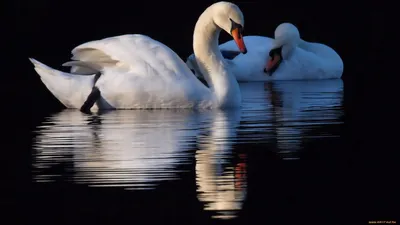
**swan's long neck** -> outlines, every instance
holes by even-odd
[[[221,28],[214,23],[212,15],[212,10],[210,7],[202,14],[197,22],[195,27],[193,45],[195,57],[200,70],[210,87],[215,94],[216,100],[219,107],[235,107],[240,106],[241,100],[241,95],[239,86],[235,77],[224,63],[224,59],[219,49],[218,41]]]

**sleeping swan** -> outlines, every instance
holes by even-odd
[[[274,39],[268,37],[256,36],[246,36],[243,38],[249,51],[246,55],[241,54],[235,50],[234,44],[230,41],[220,45],[219,48],[231,70],[239,81],[257,81],[280,80],[299,80],[322,79],[330,79],[341,78],[343,71],[343,62],[340,56],[331,48],[323,44],[317,43],[307,42],[301,39],[298,29],[292,24],[288,23],[282,23],[276,28]],[[194,72],[197,77],[204,78],[203,74],[198,70],[194,53],[187,59],[186,63],[190,69]]]
[[[228,67],[224,64],[224,59],[218,49],[218,40],[221,29],[230,33],[239,49],[244,55],[247,51],[242,36],[244,18],[240,9],[234,4],[227,2],[219,2],[211,5],[201,14],[195,26],[193,41],[193,47],[200,70],[207,78],[209,88],[196,78],[179,56],[167,46],[145,35],[123,35],[85,43],[72,50],[72,61],[64,64],[66,66],[71,66],[71,74],[55,70],[41,63],[34,59],[30,59],[44,84],[60,102],[68,108],[80,108],[83,112],[88,110],[115,109],[184,108],[216,108],[237,107],[241,106],[241,95],[238,83]]]

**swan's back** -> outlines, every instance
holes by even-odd
[[[123,71],[128,71],[136,74],[139,76],[158,76],[166,81],[172,81],[178,79],[191,79],[190,71],[179,56],[167,46],[147,36],[138,34],[132,35],[122,35],[89,42],[83,44],[76,47],[72,52],[73,56],[72,59],[86,62],[90,62],[99,65],[102,69],[113,68],[117,68]]]
[[[305,42],[298,46],[291,57],[289,61],[281,64],[282,70],[276,72],[276,76],[288,77],[292,76],[298,77],[298,79],[331,79],[340,78],[343,72],[343,62],[339,55],[331,48],[325,44]],[[283,73],[280,71],[284,71]]]

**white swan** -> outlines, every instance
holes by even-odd
[[[241,104],[241,94],[237,81],[225,64],[223,57],[218,49],[218,40],[221,29],[232,35],[241,52],[246,53],[246,47],[242,38],[242,31],[244,24],[244,18],[240,9],[234,4],[227,2],[218,2],[208,7],[201,15],[196,23],[194,33],[193,48],[200,66],[201,73],[206,74],[208,83],[211,88],[207,87],[196,78],[178,55],[165,45],[147,36],[141,35],[123,35],[85,43],[77,47],[72,51],[73,55],[72,59],[77,61],[69,62],[63,65],[72,66],[71,72],[75,74],[61,72],[51,68],[33,59],[30,59],[34,65],[43,82],[56,98],[68,108],[103,109],[173,108],[214,108],[237,107]],[[93,74],[86,76],[79,76],[87,73]]]
[[[236,77],[238,81],[256,81],[279,80],[298,80],[321,79],[330,79],[341,78],[343,71],[343,62],[340,56],[333,49],[326,45],[318,43],[307,42],[301,39],[298,29],[292,24],[288,23],[282,23],[275,29],[275,39],[259,36],[247,36],[243,37],[249,53],[245,55],[241,54],[234,49],[234,44],[230,41],[220,45],[219,47],[227,62],[231,70]],[[200,78],[204,77],[202,72],[198,70],[195,57],[196,53],[189,56],[186,62],[189,68],[193,70],[196,76]]]

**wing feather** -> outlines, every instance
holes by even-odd
[[[167,81],[172,81],[186,78],[191,80],[191,73],[187,66],[177,54],[168,47],[161,43],[145,35],[133,34],[135,35],[122,35],[89,42],[83,44],[78,46],[72,50],[72,60],[84,62],[99,70],[110,69],[115,69],[133,73],[139,76],[156,76]],[[75,64],[74,67],[82,67],[82,65]]]

